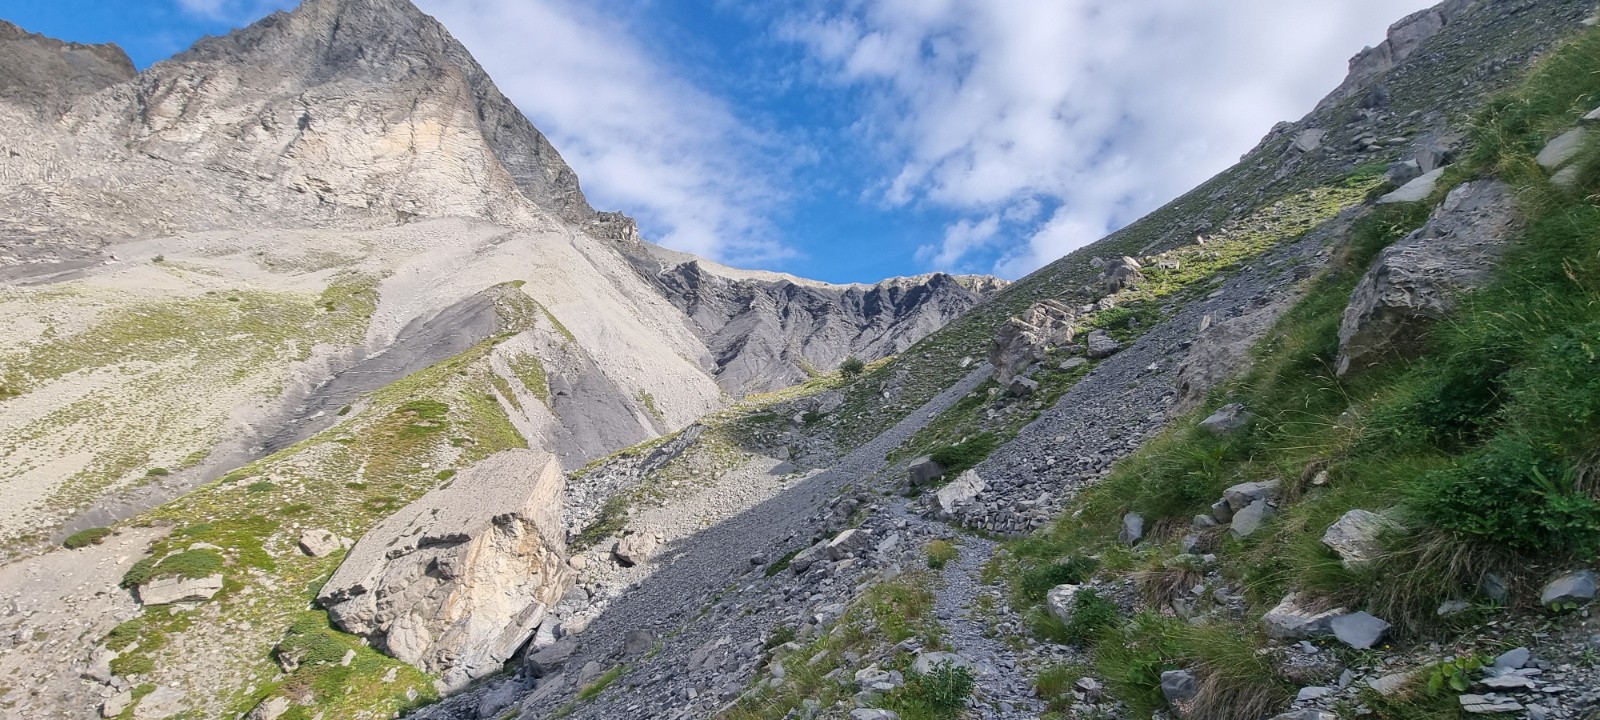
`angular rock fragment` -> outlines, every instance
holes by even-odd
[[[531,636],[572,583],[572,571],[567,563],[561,509],[564,474],[552,454],[514,449],[490,456],[457,477],[447,488],[436,489],[380,523],[356,544],[317,598],[338,627],[370,640],[375,647],[401,660],[439,674],[444,687],[460,688],[472,679],[495,673]]]

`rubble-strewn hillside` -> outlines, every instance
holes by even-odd
[[[16,154],[0,160],[15,218],[1,311],[20,335],[3,348],[4,485],[13,553],[24,554],[81,507],[64,547],[4,565],[0,707],[23,716],[326,718],[1098,718],[1595,718],[1600,711],[1600,627],[1592,617],[1600,519],[1596,480],[1600,147],[1600,16],[1590,1],[1453,0],[1400,21],[1308,117],[1275,128],[1240,164],[1137,223],[1014,284],[940,275],[845,287],[725,267],[640,243],[627,219],[590,210],[569,170],[438,25],[401,0],[315,0],[121,81],[104,49],[62,90],[0,93]],[[26,61],[54,41],[11,32],[0,51]],[[433,132],[424,147],[384,141],[399,126]],[[56,67],[0,79],[26,89]],[[345,102],[392,111],[340,114]]]

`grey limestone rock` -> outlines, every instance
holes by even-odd
[[[1380,535],[1394,523],[1376,513],[1359,509],[1348,512],[1327,529],[1322,539],[1324,544],[1340,556],[1342,563],[1348,570],[1369,564],[1383,549],[1379,541]]]
[[[448,487],[435,490],[381,522],[356,544],[317,598],[338,627],[371,640],[377,648],[401,660],[440,674],[446,687],[457,687],[494,672],[536,632],[548,608],[556,604],[572,583],[561,519],[561,493],[565,478],[553,455],[536,451],[512,450],[492,455],[460,475]]]
[[[1386,357],[1411,355],[1418,348],[1428,326],[1452,310],[1460,294],[1490,281],[1507,244],[1519,226],[1516,202],[1507,185],[1496,181],[1476,181],[1453,189],[1425,226],[1383,251],[1356,287],[1341,321],[1338,372],[1342,375],[1369,367]]]
[[[1221,407],[1201,422],[1199,427],[1214,436],[1223,436],[1230,435],[1242,429],[1248,425],[1251,419],[1251,415],[1241,403],[1231,403]]]
[[[1597,592],[1597,575],[1592,571],[1584,570],[1562,576],[1548,583],[1541,591],[1540,603],[1548,607],[1571,603],[1580,603],[1594,600]]]
[[[1334,618],[1330,623],[1330,628],[1336,638],[1350,647],[1362,650],[1371,648],[1383,638],[1391,627],[1389,623],[1366,612],[1358,612]]]
[[[137,593],[141,604],[147,606],[208,600],[220,592],[223,586],[223,576],[218,574],[199,578],[169,577],[158,578],[138,586]]]
[[[1073,308],[1056,300],[1046,300],[1035,304],[1019,316],[1009,318],[997,333],[990,347],[989,362],[995,369],[995,377],[1003,383],[1036,362],[1043,360],[1050,348],[1069,345],[1073,341],[1077,311]]]
[[[1164,697],[1169,705],[1177,705],[1194,698],[1198,692],[1198,684],[1192,672],[1185,670],[1173,670],[1160,673],[1160,687]]]
[[[1270,637],[1281,640],[1296,640],[1327,635],[1331,633],[1331,624],[1333,620],[1346,614],[1347,610],[1339,609],[1316,611],[1308,609],[1302,604],[1302,598],[1297,594],[1291,594],[1263,616],[1263,622]]]

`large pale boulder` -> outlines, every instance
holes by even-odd
[[[1392,355],[1406,356],[1416,352],[1428,326],[1451,311],[1462,293],[1483,286],[1491,280],[1508,243],[1520,225],[1516,202],[1508,186],[1498,181],[1477,181],[1460,186],[1450,193],[1425,226],[1383,251],[1352,293],[1340,327],[1339,375],[1369,367]]]
[[[1075,309],[1056,300],[1046,300],[1033,305],[1020,315],[1009,319],[1001,328],[991,344],[989,360],[995,371],[995,378],[1004,383],[1035,362],[1044,359],[1049,349],[1070,344],[1074,338],[1074,323],[1077,316]]]
[[[574,581],[566,557],[561,507],[564,476],[555,457],[542,451],[514,450],[492,455],[460,475],[446,488],[436,489],[376,526],[354,546],[317,598],[340,628],[370,640],[377,649],[440,676],[444,686],[454,689],[498,670],[538,628],[550,606],[556,604]]]
[[[936,495],[936,499],[939,516],[945,518],[953,518],[960,508],[970,503],[987,488],[987,482],[973,470],[966,470],[954,481],[939,490]]]
[[[1126,256],[1109,262],[1098,279],[1106,293],[1111,294],[1132,287],[1145,279],[1142,273],[1142,265],[1133,258]]]
[[[659,540],[655,535],[648,533],[635,533],[623,538],[614,544],[612,553],[617,562],[625,567],[631,567],[644,562],[654,555],[659,545]]]
[[[1362,509],[1356,509],[1348,512],[1327,529],[1322,539],[1323,544],[1340,556],[1343,566],[1349,570],[1367,565],[1382,553],[1383,548],[1379,541],[1382,533],[1393,525],[1390,521],[1381,515]]]

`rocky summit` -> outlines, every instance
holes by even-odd
[[[611,718],[1389,720],[1487,715],[1568,720],[1600,718],[1600,620],[1594,616],[1600,541],[1600,209],[1600,15],[1589,0],[1452,0],[1404,19],[1351,60],[1348,77],[1304,118],[1274,127],[1240,163],[1142,219],[1015,282],[943,273],[846,286],[727,266],[652,244],[630,217],[592,207],[571,167],[442,25],[405,0],[309,0],[139,71],[119,48],[58,42],[0,21],[0,315],[0,504],[0,715],[23,718]]]

